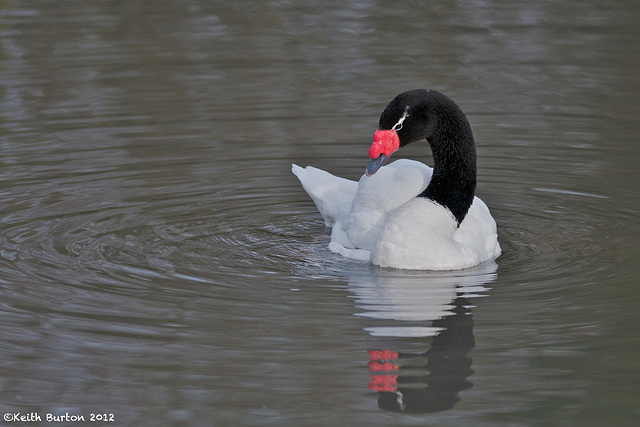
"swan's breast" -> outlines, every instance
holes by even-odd
[[[451,212],[442,206],[426,198],[420,197],[413,199],[395,211],[384,226],[373,246],[370,259],[372,263],[380,266],[410,269],[456,269],[461,255],[461,249],[454,239],[454,235],[457,229],[457,223]]]

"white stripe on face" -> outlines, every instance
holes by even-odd
[[[405,110],[402,116],[398,121],[392,128],[392,130],[397,131],[401,129],[402,129],[402,125],[405,119],[409,116],[408,112],[409,110],[409,106],[406,106]]]

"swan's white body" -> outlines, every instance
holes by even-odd
[[[402,159],[383,167],[373,176],[363,175],[359,182],[352,181],[334,176],[317,168],[292,165],[292,170],[317,206],[327,225],[333,227],[329,249],[353,259],[367,260],[378,266],[406,269],[433,270],[453,270],[467,268],[498,257],[501,252],[497,239],[496,224],[484,202],[476,196],[467,214],[459,227],[453,214],[446,208],[427,198],[417,196],[428,186],[433,170],[420,162]]]

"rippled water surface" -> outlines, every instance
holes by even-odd
[[[44,425],[46,414],[67,415],[113,414],[117,425],[636,425],[640,424],[640,320],[637,312],[640,245],[640,152],[639,7],[633,2],[423,2],[153,1],[18,1],[0,2],[0,406],[7,425],[22,425],[12,414],[39,414]],[[313,165],[353,180],[361,175],[380,112],[395,94],[417,86],[440,90],[456,100],[469,117],[477,140],[479,162],[478,193],[496,217],[503,254],[495,263],[460,272],[407,272],[375,268],[329,252],[329,230],[290,170],[290,164]],[[402,150],[401,156],[432,162],[424,143]]]

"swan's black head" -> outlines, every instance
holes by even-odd
[[[391,154],[407,144],[424,139],[428,141],[432,150],[434,161],[434,170],[432,180],[422,196],[430,198],[450,209],[460,223],[464,217],[473,200],[476,181],[476,158],[475,145],[471,128],[464,114],[457,104],[446,96],[436,91],[424,89],[415,89],[397,95],[386,107],[380,117],[378,129],[374,135],[374,141],[369,151],[369,155],[372,160],[366,168],[367,175],[373,175]]]
[[[374,135],[374,141],[368,155],[373,159],[366,170],[368,175],[374,174],[391,154],[407,144],[423,139],[427,139],[435,133],[439,122],[437,112],[443,108],[452,105],[458,107],[449,98],[436,91],[421,89],[415,89],[397,95],[386,107],[380,116],[378,129]]]
[[[427,138],[433,131],[435,123],[435,117],[430,113],[434,111],[438,105],[450,100],[438,92],[424,89],[415,89],[397,95],[387,106],[382,113],[379,122],[378,130],[392,130],[400,120],[401,124],[396,129],[401,147],[416,141]]]

